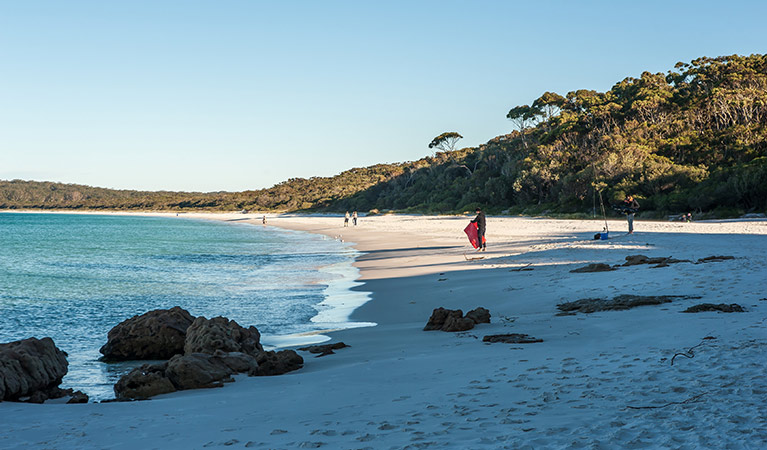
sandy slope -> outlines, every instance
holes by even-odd
[[[285,217],[269,218],[269,224],[311,231],[352,242],[364,253],[357,261],[364,284],[357,289],[372,291],[374,299],[353,313],[354,320],[378,322],[379,326],[337,332],[332,337],[353,346],[321,359],[306,355],[305,369],[281,377],[240,379],[222,389],[184,392],[138,403],[70,405],[0,404],[0,448],[372,448],[767,448],[767,377],[764,363],[767,346],[767,221],[678,224],[637,222],[637,234],[599,242],[590,239],[603,225],[598,222],[503,218],[488,218],[488,252],[475,262],[462,233],[467,218],[399,216],[361,218],[359,227],[343,228],[339,217]],[[622,293],[648,295],[689,295],[703,297],[623,311],[557,317],[556,303],[588,297],[611,297]],[[468,309],[485,306],[493,315],[492,323],[461,334],[420,331],[435,306]],[[736,260],[704,264],[679,263],[663,268],[635,266],[604,273],[569,273],[588,262],[621,263],[628,254],[696,259],[713,255],[734,255]],[[740,303],[748,312],[683,314],[679,312],[699,302]],[[524,333],[543,339],[544,343],[519,345],[481,343],[484,334]],[[691,358],[672,356],[702,343]],[[614,221],[609,228],[625,231],[624,222]],[[220,219],[241,220],[241,216],[216,216]]]

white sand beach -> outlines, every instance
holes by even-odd
[[[357,262],[363,284],[354,289],[371,292],[371,300],[353,312],[351,319],[378,325],[329,333],[332,339],[352,346],[319,358],[304,352],[305,368],[279,377],[241,377],[222,388],[174,393],[139,402],[67,405],[0,403],[0,449],[180,449],[201,448],[453,449],[586,448],[592,449],[671,448],[754,449],[767,448],[767,219],[696,223],[636,222],[634,235],[625,235],[626,221],[610,221],[611,240],[593,241],[604,222],[488,217],[488,252],[475,254],[462,231],[470,217],[395,216],[360,217],[359,226],[344,228],[342,217],[283,215],[268,218],[268,225],[313,232],[350,242],[362,253]],[[675,299],[669,303],[625,310],[558,316],[557,304],[586,298],[612,298],[621,294],[698,296]],[[461,333],[422,330],[433,309],[441,306],[466,311],[482,306],[490,310],[492,322]],[[569,272],[590,263],[622,264],[627,256],[636,254],[692,260],[656,268],[646,264],[593,273]],[[698,303],[739,303],[745,313],[680,312]],[[530,344],[483,343],[483,335],[523,333],[544,341]],[[193,215],[221,220],[250,220],[260,225],[260,215]],[[695,264],[700,258],[726,255],[735,259]]]

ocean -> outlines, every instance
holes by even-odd
[[[82,390],[94,400],[114,398],[112,387],[120,376],[139,364],[134,362],[108,364],[99,361],[99,349],[106,341],[108,331],[124,319],[152,310],[180,306],[195,316],[223,316],[235,320],[242,326],[256,325],[267,348],[322,340],[317,331],[371,325],[347,321],[349,312],[369,299],[367,293],[350,290],[356,285],[357,270],[351,265],[357,252],[348,245],[323,236],[237,222],[223,222],[174,217],[71,214],[0,213],[0,343],[32,337],[51,337],[59,348],[68,353],[69,370],[61,386]]]

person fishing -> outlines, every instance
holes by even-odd
[[[628,225],[628,234],[633,234],[633,226],[634,216],[640,206],[633,196],[628,195],[623,202],[623,210],[627,217]]]
[[[486,218],[485,213],[478,206],[476,209],[477,216],[470,223],[477,223],[477,245],[478,243],[477,251],[486,251],[485,233],[486,231]]]

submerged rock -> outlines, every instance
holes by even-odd
[[[187,311],[177,306],[166,310],[159,309],[135,316],[122,322],[110,330],[108,334],[108,342],[100,349],[104,360],[120,361],[124,360],[169,359],[174,355],[183,353],[187,330],[195,318]]]
[[[68,369],[67,354],[57,348],[51,338],[47,337],[42,339],[30,338],[0,345],[0,400],[12,400],[17,401],[29,396],[29,401],[41,403],[49,398],[58,398],[64,395],[64,391],[58,388]]]

